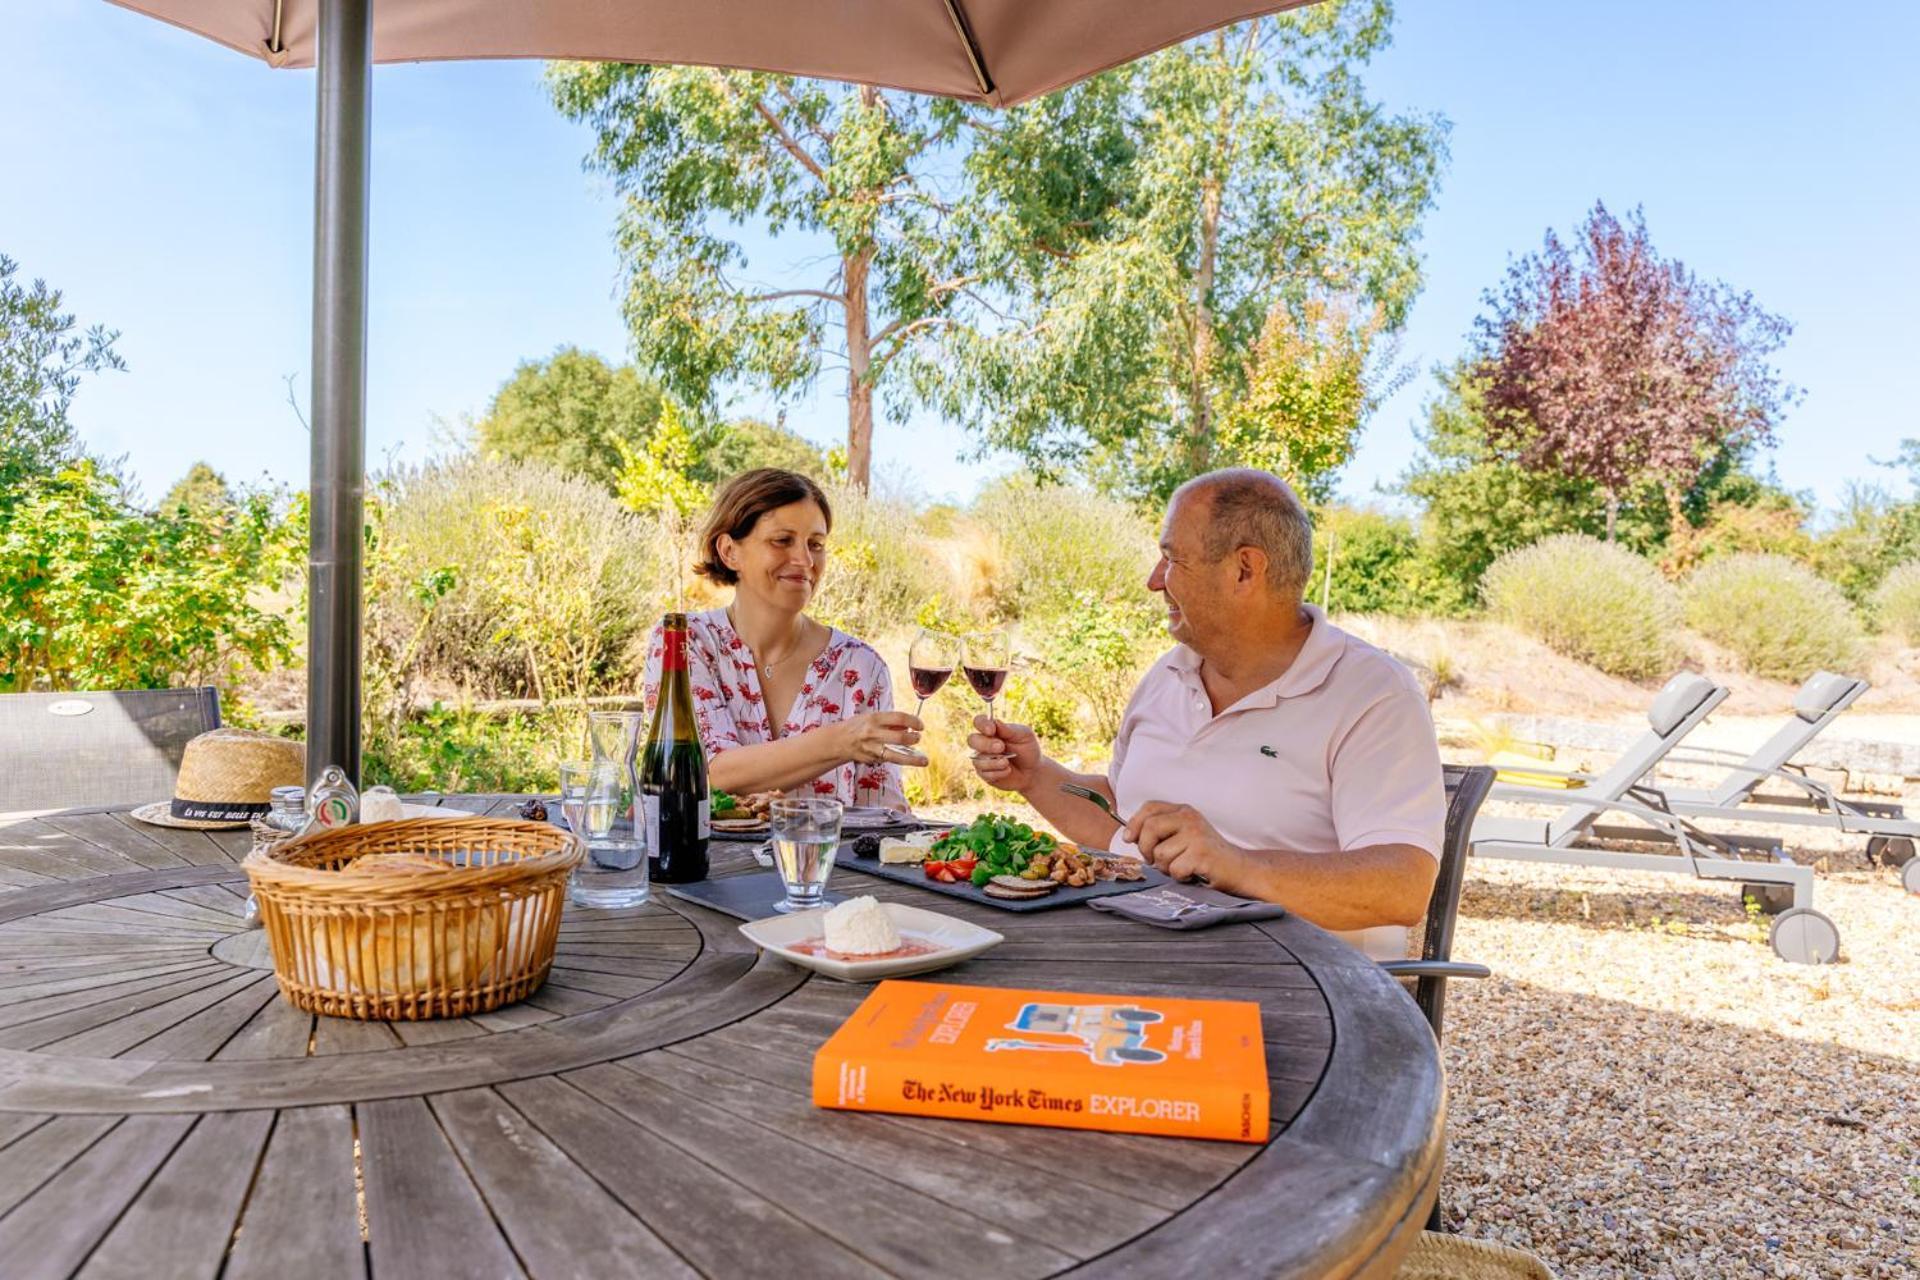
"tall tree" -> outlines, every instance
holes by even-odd
[[[1367,97],[1360,70],[1389,41],[1389,0],[1335,1],[1225,29],[1017,109],[998,121],[978,120],[967,163],[971,184],[963,226],[977,269],[997,286],[943,335],[945,361],[921,363],[917,387],[948,414],[971,425],[987,446],[1011,450],[1045,473],[1081,469],[1135,492],[1162,493],[1199,469],[1285,450],[1276,435],[1299,425],[1299,417],[1239,409],[1257,365],[1262,332],[1311,366],[1400,326],[1421,281],[1416,240],[1444,158],[1445,123],[1434,117],[1392,114]],[[1369,398],[1348,397],[1340,443],[1317,454],[1329,466],[1343,456]],[[1337,313],[1353,323],[1340,332],[1325,325]]]
[[[1522,468],[1594,483],[1604,499],[1606,537],[1614,539],[1621,498],[1637,484],[1655,483],[1665,495],[1671,536],[1685,534],[1685,495],[1705,470],[1726,453],[1771,442],[1773,426],[1798,392],[1783,384],[1768,358],[1791,332],[1790,324],[1724,284],[1701,282],[1681,262],[1665,260],[1654,250],[1639,210],[1624,225],[1597,202],[1570,248],[1550,229],[1542,250],[1513,263],[1502,286],[1486,295],[1487,311],[1476,321],[1476,375],[1482,383],[1491,446]]]
[[[622,447],[641,451],[661,414],[661,393],[630,365],[611,366],[599,355],[564,346],[544,361],[523,361],[494,397],[485,416],[475,425],[479,448],[486,456],[517,461],[540,461],[612,488],[623,464]]]
[[[171,513],[182,507],[197,515],[214,515],[234,505],[235,496],[224,476],[205,461],[196,461],[184,476],[171,487],[159,506],[160,512]]]
[[[112,347],[119,334],[98,327],[78,331],[74,315],[61,312],[62,294],[39,279],[28,285],[16,281],[17,262],[0,253],[0,495],[11,494],[26,476],[51,475],[80,454],[77,438],[67,413],[84,374],[126,367]]]
[[[971,281],[956,263],[934,174],[965,113],[957,106],[886,91],[749,72],[607,64],[554,64],[548,82],[558,107],[597,133],[590,164],[611,176],[626,199],[618,236],[628,275],[624,310],[638,361],[690,405],[711,406],[720,385],[733,381],[787,393],[810,386],[831,356],[845,361],[848,476],[864,489],[871,469],[875,395],[895,358],[942,316]],[[754,281],[740,232],[747,227],[794,243],[815,264],[779,281]]]

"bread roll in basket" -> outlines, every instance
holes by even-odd
[[[479,1014],[524,998],[540,986],[551,967],[568,877],[586,853],[580,838],[548,825],[502,818],[396,820],[319,832],[254,851],[243,864],[260,907],[281,992],[295,1007],[333,1016],[411,1020]]]

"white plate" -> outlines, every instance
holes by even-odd
[[[794,950],[794,944],[823,938],[825,909],[770,917],[738,926],[750,941],[790,962],[844,981],[871,981],[934,971],[978,955],[1004,940],[1002,934],[960,919],[916,907],[892,903],[882,904],[904,941],[923,941],[935,944],[941,949],[921,955],[867,960],[844,960]]]

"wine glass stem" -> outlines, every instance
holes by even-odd
[[[926,700],[924,696],[919,696],[915,714],[916,718],[920,718]]]
[[[997,735],[997,727],[994,716],[994,700],[991,698],[984,699],[987,709],[989,721],[989,731],[990,735]]]

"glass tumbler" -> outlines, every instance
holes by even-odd
[[[786,898],[775,906],[776,911],[791,912],[814,909],[823,905],[826,883],[835,862],[840,841],[843,809],[839,801],[830,798],[780,799],[771,805],[770,823],[775,862],[786,891]]]

